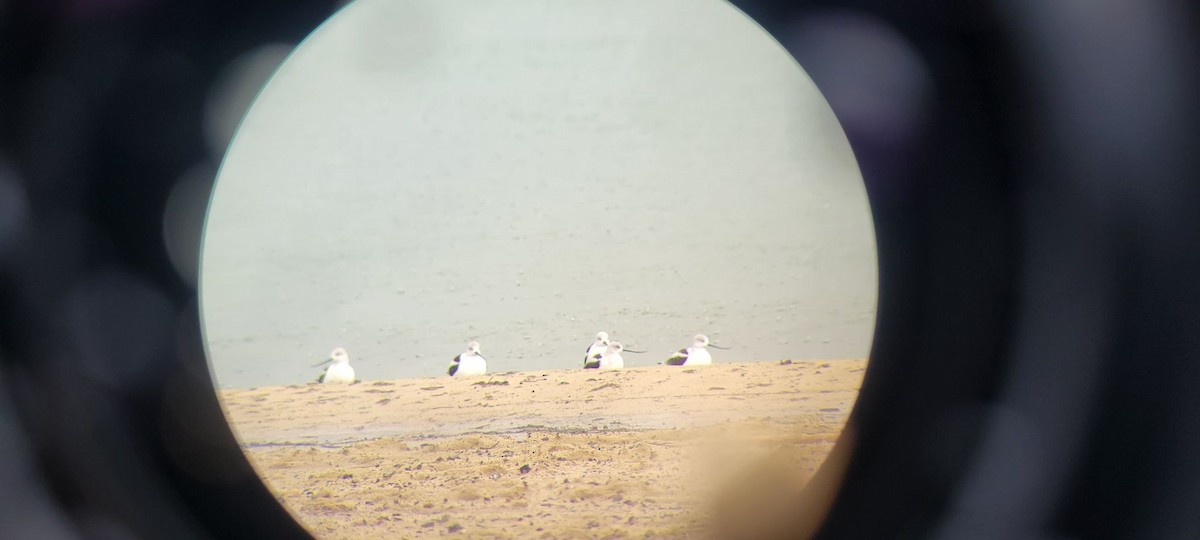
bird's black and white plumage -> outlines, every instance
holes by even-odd
[[[480,346],[478,342],[474,341],[468,343],[467,351],[453,358],[447,372],[451,376],[463,376],[482,375],[486,373],[486,361],[480,353]]]
[[[611,369],[624,369],[624,363],[622,355],[623,347],[620,342],[613,341],[609,343],[607,349],[602,353],[597,356],[598,364],[597,368],[602,370]]]
[[[602,331],[596,334],[595,340],[588,348],[585,353],[584,366],[585,369],[593,369],[598,367],[599,358],[602,353],[607,349],[609,336],[606,332]]]
[[[677,366],[688,365],[708,365],[712,363],[712,358],[706,347],[710,345],[708,337],[702,334],[698,334],[694,338],[693,346],[679,350],[666,360],[667,365]]]
[[[332,383],[352,383],[356,381],[355,373],[353,369],[349,364],[349,356],[344,348],[339,347],[331,352],[330,358],[316,366],[329,365],[321,374],[318,378],[316,382],[325,384]]]

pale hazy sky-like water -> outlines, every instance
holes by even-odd
[[[715,361],[866,357],[874,328],[877,279],[873,229],[862,179],[845,137],[819,91],[785,50],[736,8],[717,0],[612,1],[356,0],[320,27],[283,62],[243,119],[220,171],[206,222],[200,285],[205,336],[216,379],[223,388],[312,381],[320,371],[309,366],[345,346],[360,379],[439,376],[470,339],[480,340],[491,371],[574,368],[599,329],[648,355],[626,354],[626,365],[654,365],[701,331],[732,350],[714,352]]]

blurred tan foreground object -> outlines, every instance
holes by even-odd
[[[814,536],[828,512],[841,484],[854,441],[854,428],[848,424],[825,462],[812,477],[795,468],[787,450],[777,450],[747,467],[744,472],[725,484],[714,502],[713,519],[713,537],[718,540],[777,540],[806,539]]]

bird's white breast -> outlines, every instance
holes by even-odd
[[[624,365],[623,358],[619,353],[607,356],[602,356],[600,360],[600,369],[623,369]]]
[[[688,357],[686,361],[686,365],[708,365],[712,364],[712,358],[710,354],[706,349],[697,347],[690,347],[688,350]]]
[[[349,364],[343,363],[334,363],[328,367],[323,380],[324,383],[352,383],[355,379],[355,373],[353,369]]]
[[[459,366],[455,376],[465,376],[482,375],[486,373],[486,362],[482,356],[464,356],[460,358]]]

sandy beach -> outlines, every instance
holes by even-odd
[[[282,503],[319,538],[704,538],[721,516],[720,502],[728,504],[731,487],[763,472],[778,487],[797,492],[832,449],[857,396],[866,361],[839,359],[811,361],[776,361],[692,367],[657,366],[616,371],[572,370],[512,372],[473,378],[429,378],[362,382],[351,385],[300,385],[222,390],[225,411],[252,462]]]

